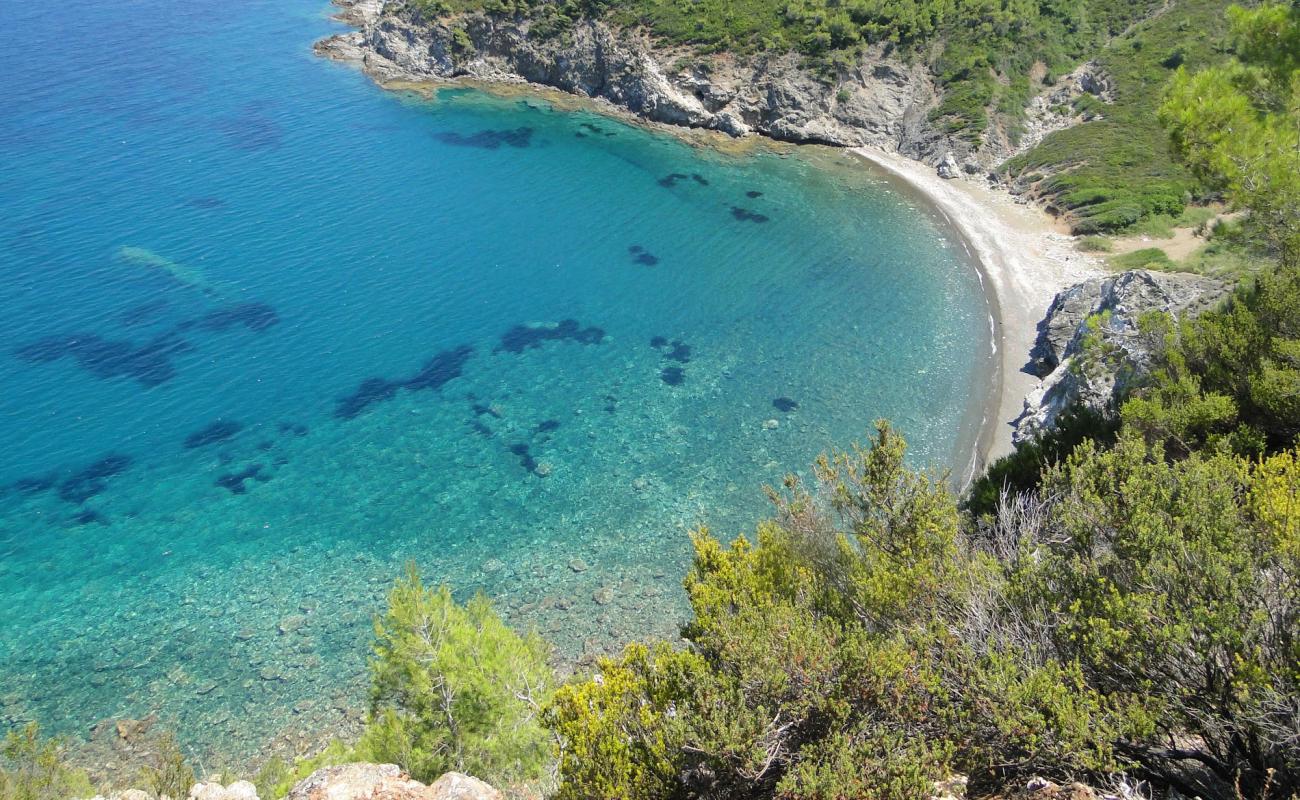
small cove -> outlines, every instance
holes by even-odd
[[[11,28],[46,59],[16,59],[0,89],[10,113],[0,127],[13,166],[0,175],[0,380],[0,440],[0,727],[35,719],[52,732],[82,736],[99,719],[157,714],[208,764],[255,760],[271,739],[298,742],[352,721],[363,704],[369,621],[406,560],[465,595],[483,589],[516,624],[537,626],[569,665],[641,636],[671,636],[685,611],[679,582],[690,553],[686,530],[704,523],[725,537],[744,531],[766,512],[761,486],[864,434],[875,417],[890,417],[912,441],[914,463],[948,468],[965,459],[988,381],[986,304],[962,246],[926,207],[872,172],[824,150],[722,154],[592,113],[454,88],[433,99],[383,92],[352,70],[313,57],[310,42],[336,29],[319,2],[77,2],[16,10]]]

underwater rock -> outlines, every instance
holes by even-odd
[[[799,408],[799,403],[792,399],[784,396],[773,399],[772,404],[777,410],[788,413]]]
[[[661,336],[653,336],[650,341],[650,345],[652,348],[659,349],[668,345],[668,338]]]
[[[194,449],[212,444],[226,441],[232,438],[243,429],[243,425],[236,421],[219,419],[189,434],[182,443],[186,449]]]
[[[516,325],[502,335],[496,352],[504,351],[517,354],[529,349],[537,348],[547,341],[573,341],[583,344],[600,344],[606,336],[604,329],[592,326],[583,329],[575,319],[566,319],[554,324],[544,325]]]
[[[239,324],[254,332],[262,332],[278,323],[278,315],[271,307],[261,303],[251,302],[214,309],[198,318],[183,321],[140,345],[127,341],[106,339],[96,334],[79,332],[45,337],[17,348],[13,354],[23,362],[36,365],[52,363],[64,358],[72,358],[83,369],[99,379],[130,377],[147,387],[156,386],[174,377],[175,370],[171,362],[172,357],[196,349],[182,334],[193,329],[220,332]]]
[[[498,130],[486,129],[467,135],[454,132],[436,132],[433,137],[442,143],[454,146],[471,147],[490,150],[496,150],[505,145],[515,148],[525,148],[530,146],[534,130],[530,127],[524,126],[519,128]]]
[[[690,177],[694,181],[698,184],[704,186],[708,186],[710,182],[698,173],[692,173]]]
[[[177,328],[186,329],[193,326],[210,331],[224,331],[236,325],[242,325],[250,331],[261,333],[279,323],[278,314],[273,307],[261,302],[246,302],[222,307],[212,310],[195,321],[184,323]]]
[[[753,199],[760,198],[763,194],[763,192],[755,190],[750,190],[745,193],[748,198]]]
[[[731,206],[731,213],[734,218],[739,221],[747,221],[757,223],[765,223],[769,221],[769,217],[763,214],[759,213],[737,206]]]
[[[192,346],[172,330],[158,336],[143,345],[137,346],[130,342],[107,340],[95,334],[77,333],[44,338],[20,347],[13,354],[20,360],[29,364],[46,364],[68,357],[74,359],[78,366],[100,379],[119,377],[130,377],[147,387],[156,386],[172,378],[175,372],[170,360],[173,355],[193,350]]]
[[[270,476],[264,473],[264,464],[254,463],[242,471],[231,473],[223,473],[214,481],[214,485],[228,490],[233,494],[243,494],[247,493],[246,482],[251,479],[260,482],[266,482],[270,480]]]
[[[276,149],[282,144],[283,132],[278,123],[260,114],[252,112],[246,112],[235,116],[227,117],[217,120],[215,124],[216,129],[224,135],[231,146],[239,150],[252,152]]]
[[[681,173],[672,173],[657,180],[657,184],[665,188],[673,188],[679,181],[689,179],[688,175]]]
[[[121,313],[118,317],[118,321],[124,326],[131,327],[139,325],[150,320],[165,311],[170,305],[167,300],[157,299],[134,305]]]
[[[72,521],[79,525],[85,525],[95,523],[103,525],[108,525],[108,519],[101,513],[92,509],[86,509],[79,512],[72,517]]]
[[[553,432],[559,429],[561,424],[558,420],[552,419],[541,421],[535,428],[535,434],[543,434]]]
[[[766,419],[762,424],[763,430],[774,430],[778,428],[780,424],[778,420],[774,418]]]
[[[603,586],[594,592],[592,598],[595,603],[599,605],[607,605],[613,602],[614,598],[614,590],[609,586]]]
[[[415,375],[400,384],[409,391],[436,390],[451,380],[461,375],[465,364],[474,352],[474,347],[467,345],[463,345],[438,353],[426,362]]]
[[[166,276],[179,285],[196,290],[213,299],[221,299],[221,294],[201,270],[174,261],[143,247],[123,246],[117,252],[118,257],[129,264],[142,267],[153,272]]]
[[[576,573],[584,572],[589,568],[586,562],[580,558],[574,558],[567,563],[570,570]]]
[[[285,635],[300,630],[307,622],[307,617],[302,614],[292,614],[281,618],[277,624],[277,630],[280,635]]]
[[[671,349],[663,355],[666,359],[675,361],[684,364],[690,362],[691,351],[691,347],[680,340],[674,340],[671,344]]]
[[[22,494],[34,494],[50,490],[58,483],[58,476],[55,472],[43,475],[24,477],[17,480],[11,485],[12,489]]]
[[[348,419],[354,418],[371,405],[392,399],[403,384],[378,377],[372,377],[363,381],[353,393],[337,400],[334,414],[335,418]]]
[[[66,502],[77,505],[107,489],[107,480],[129,469],[133,462],[132,457],[121,454],[110,454],[74,473],[62,482],[58,488],[58,496]]]
[[[633,257],[633,261],[638,264],[646,266],[653,266],[658,264],[660,259],[656,256],[648,252],[640,252]]]
[[[394,381],[379,377],[368,378],[350,395],[340,398],[336,401],[335,418],[353,419],[371,405],[389,400],[396,396],[398,390],[404,388],[410,391],[437,390],[451,380],[461,375],[465,364],[474,352],[474,348],[468,345],[463,345],[441,352],[430,359],[410,378]]]
[[[660,375],[662,381],[669,386],[681,386],[684,382],[684,370],[679,367],[664,367]]]
[[[287,434],[291,433],[296,436],[305,436],[309,431],[308,427],[304,424],[293,422],[281,421],[277,426],[277,430],[282,434]]]
[[[528,444],[524,443],[512,444],[508,449],[510,452],[518,457],[522,466],[529,472],[535,474],[538,466],[538,463],[532,455]]]

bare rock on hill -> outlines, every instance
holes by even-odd
[[[1061,412],[1077,403],[1102,414],[1114,413],[1117,398],[1150,370],[1157,342],[1141,330],[1140,319],[1151,311],[1183,316],[1196,315],[1220,302],[1229,288],[1218,280],[1198,275],[1134,270],[1114,276],[1092,278],[1057,294],[1040,327],[1030,366],[1043,380],[1027,399],[1012,438],[1017,442],[1027,441],[1051,428]]]
[[[475,778],[455,772],[445,774],[429,786],[411,778],[395,765],[358,763],[320,769],[296,785],[288,795],[287,800],[502,800],[502,794],[491,786]]]
[[[250,781],[240,780],[226,786],[217,781],[208,781],[196,784],[190,789],[188,800],[259,800],[256,788]]]
[[[871,48],[833,81],[806,70],[797,52],[740,58],[729,54],[690,57],[655,44],[642,32],[615,29],[601,21],[577,20],[563,37],[530,35],[530,22],[469,14],[453,20],[426,18],[408,4],[370,0],[334,0],[343,10],[339,17],[360,29],[317,42],[315,51],[327,57],[356,62],[378,82],[443,80],[464,77],[497,82],[530,82],[609,102],[647,119],[675,125],[718,130],[734,135],[760,133],[779,140],[852,146],[871,145],[898,151],[936,166],[949,151],[959,163],[969,158],[974,145],[937,129],[929,112],[939,104],[940,92],[924,64],[906,62],[881,46]]]

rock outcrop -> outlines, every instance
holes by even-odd
[[[1029,440],[1052,427],[1059,413],[1077,403],[1100,413],[1113,413],[1117,398],[1136,380],[1149,372],[1157,342],[1140,330],[1139,321],[1148,312],[1157,311],[1179,316],[1194,315],[1211,307],[1224,297],[1228,287],[1217,280],[1197,275],[1134,270],[1117,275],[1093,278],[1057,294],[1040,326],[1031,364],[1043,381],[1027,398],[1013,437],[1016,442]]]
[[[530,36],[530,23],[470,14],[452,23],[424,19],[403,5],[382,0],[335,0],[343,9],[340,18],[360,29],[317,42],[316,51],[328,57],[357,62],[378,82],[443,80],[462,77],[497,82],[529,82],[607,101],[650,120],[681,126],[714,129],[737,136],[758,132],[778,140],[851,146],[874,145],[935,165],[946,162],[974,172],[972,144],[937,130],[928,117],[941,98],[929,71],[922,64],[904,62],[877,46],[835,80],[820,78],[802,67],[799,54],[761,55],[746,59],[727,54],[687,57],[685,53],[656,48],[643,33],[616,30],[600,21],[578,21],[561,37]]]
[[[251,782],[244,780],[236,781],[228,785],[223,785],[219,782],[214,780],[195,784],[190,790],[187,800],[259,800],[257,790]]]
[[[319,769],[296,785],[287,796],[287,800],[502,800],[502,794],[491,786],[475,778],[456,772],[446,773],[429,786],[414,780],[396,765],[357,763]]]

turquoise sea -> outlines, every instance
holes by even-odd
[[[4,4],[0,77],[0,698],[0,729],[37,719],[47,731],[81,737],[99,720],[156,714],[204,764],[244,764],[354,723],[363,704],[370,620],[405,560],[464,595],[484,589],[515,624],[535,626],[555,644],[557,663],[572,665],[636,636],[672,635],[685,610],[679,580],[688,561],[687,529],[703,523],[727,537],[744,531],[768,511],[760,487],[808,464],[821,450],[862,438],[874,417],[890,417],[910,438],[914,463],[942,469],[966,462],[990,371],[987,307],[966,251],[921,204],[846,156],[822,148],[725,154],[591,113],[556,110],[543,101],[445,89],[432,100],[381,91],[353,69],[313,57],[311,42],[338,29],[321,0],[74,0]]]

